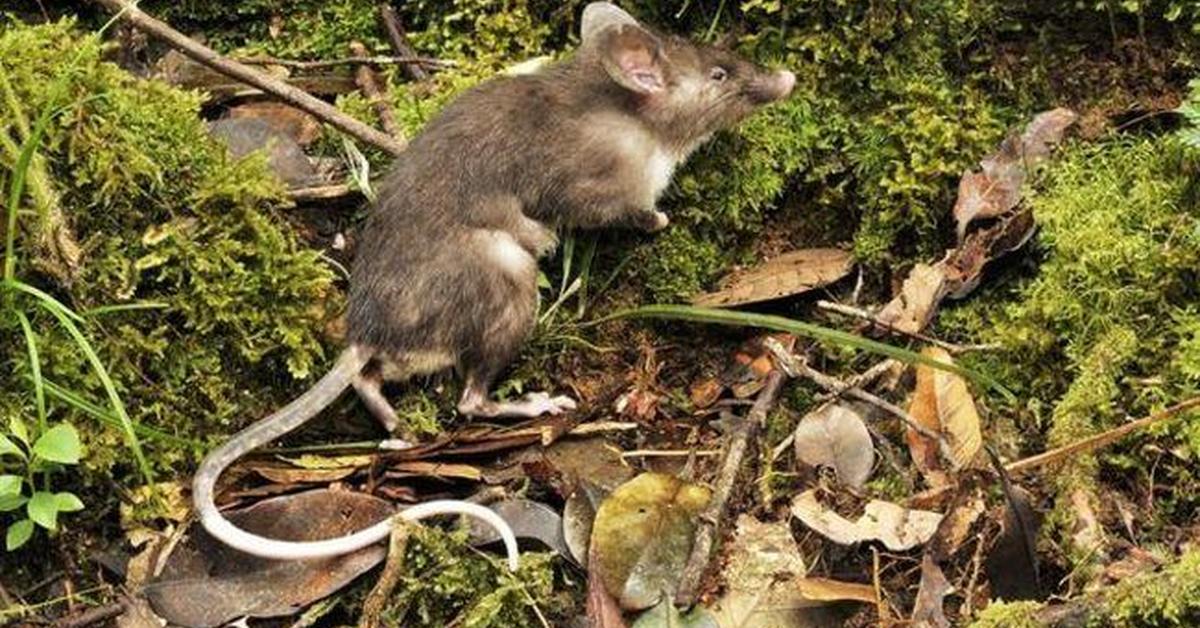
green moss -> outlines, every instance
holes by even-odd
[[[18,276],[51,292],[85,316],[85,329],[109,369],[135,423],[166,436],[146,442],[154,464],[166,469],[186,460],[233,427],[246,424],[290,395],[324,358],[320,329],[340,307],[341,294],[332,287],[333,275],[316,252],[302,248],[284,224],[282,186],[270,173],[261,154],[230,162],[221,146],[210,140],[199,114],[200,96],[133,77],[101,59],[101,43],[66,21],[34,27],[6,24],[0,39],[0,61],[27,119],[47,105],[49,83],[68,75],[67,108],[50,130],[42,151],[66,221],[84,250],[77,274],[67,279],[28,262],[38,257],[37,221],[29,219],[18,241]],[[100,383],[74,344],[47,314],[39,313],[34,319],[46,377],[101,407],[106,406]],[[88,468],[107,471],[128,458],[118,432],[67,404],[51,402],[52,415],[81,427],[89,451]],[[7,351],[1,393],[5,407],[32,408],[32,394],[24,351]],[[8,320],[0,325],[0,346],[21,348],[20,332]],[[15,136],[13,116],[0,116],[0,133]],[[155,303],[155,309],[107,309]]]
[[[435,529],[417,528],[407,547],[403,574],[392,602],[381,617],[387,625],[423,626],[461,625],[475,627],[542,626],[538,613],[546,617],[563,617],[572,604],[569,598],[556,593],[564,584],[556,580],[552,555],[523,552],[519,571],[510,574],[502,561],[479,554],[466,547],[462,535],[448,535]]]
[[[996,602],[988,605],[976,618],[971,624],[971,628],[1038,628],[1044,625],[1037,620],[1036,612],[1042,607],[1038,602],[1021,601],[1023,602]]]
[[[1200,620],[1200,552],[1193,550],[1183,554],[1178,561],[1168,566],[1158,573],[1145,573],[1119,582],[1092,597],[1073,602],[1081,610],[1072,615],[1072,625],[1136,627],[1191,626]],[[1035,602],[993,603],[982,611],[972,624],[972,628],[1029,627],[1046,625],[1037,618],[1044,605]]]
[[[715,273],[723,267],[727,257],[716,242],[702,237],[685,227],[676,225],[655,236],[654,243],[638,252],[639,260],[635,273],[651,294],[659,295],[665,300],[682,300],[699,291]]]

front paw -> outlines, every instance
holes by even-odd
[[[645,232],[652,233],[662,230],[669,225],[669,218],[665,213],[658,211],[642,212],[638,217],[637,226]]]

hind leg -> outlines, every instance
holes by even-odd
[[[382,377],[377,373],[364,372],[355,377],[352,384],[360,399],[375,419],[379,421],[388,433],[394,433],[400,426],[400,421],[395,411],[382,392]]]

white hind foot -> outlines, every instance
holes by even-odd
[[[458,405],[458,410],[461,414],[477,417],[498,418],[502,417],[519,418],[530,418],[545,415],[557,415],[567,411],[576,409],[577,405],[574,399],[567,396],[551,396],[544,392],[535,392],[527,394],[518,401],[496,402],[487,399],[480,394],[467,391]]]

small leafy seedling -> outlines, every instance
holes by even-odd
[[[69,492],[53,492],[49,483],[55,471],[66,465],[76,465],[82,456],[83,447],[76,429],[68,423],[59,424],[43,431],[32,440],[28,428],[18,416],[10,419],[7,434],[0,433],[0,470],[5,470],[0,475],[0,513],[17,513],[18,519],[6,527],[5,544],[6,551],[13,551],[28,543],[38,525],[51,533],[58,530],[58,514],[81,511],[85,506],[77,496]],[[7,473],[11,470],[21,470],[21,474]]]

